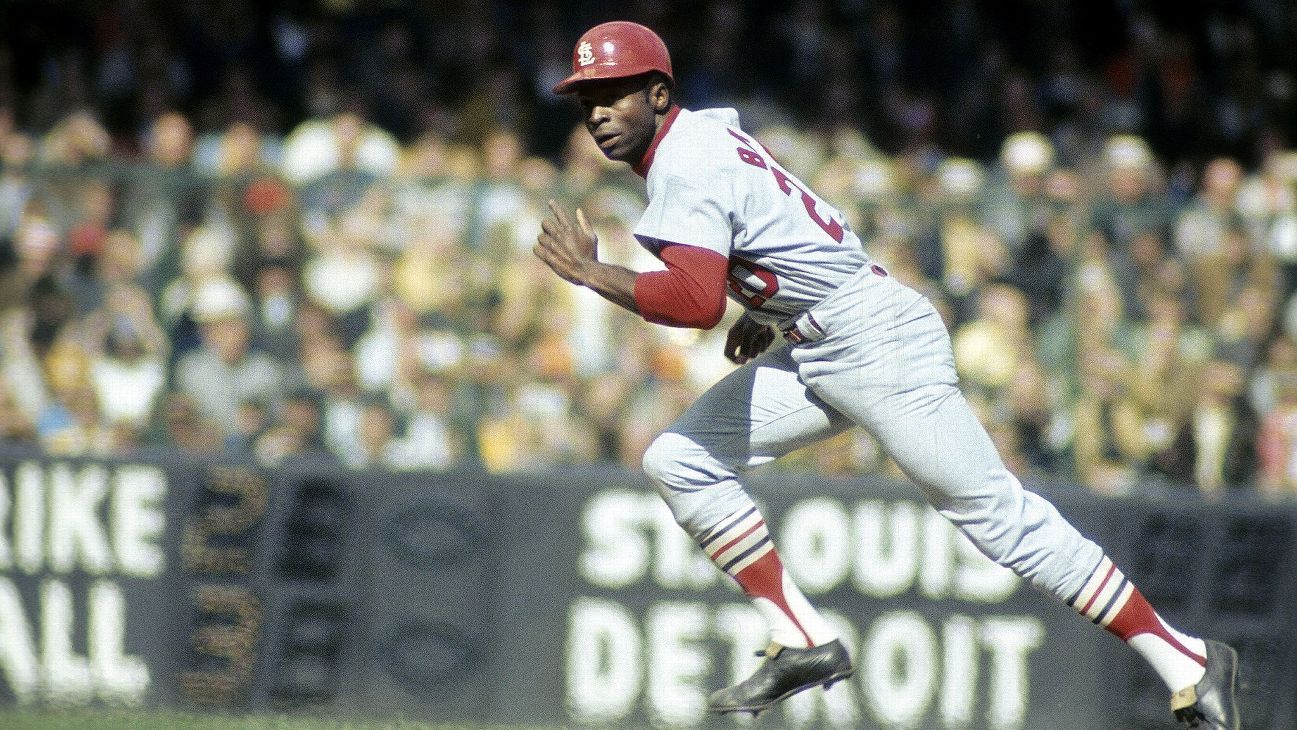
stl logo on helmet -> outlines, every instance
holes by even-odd
[[[577,48],[577,58],[579,65],[583,67],[591,65],[595,60],[593,53],[592,46],[588,41],[582,41]]]

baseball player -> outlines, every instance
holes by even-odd
[[[578,97],[588,131],[607,158],[628,163],[647,181],[648,205],[633,234],[666,265],[666,270],[640,273],[598,261],[597,239],[580,208],[573,216],[552,201],[533,252],[557,274],[657,324],[708,329],[720,323],[728,295],[747,309],[728,332],[724,354],[740,366],[706,392],[649,446],[642,462],[678,521],[720,569],[735,579],[770,624],[770,642],[759,669],[748,679],[710,695],[710,711],[758,713],[794,693],[852,676],[853,662],[832,628],[789,579],[759,510],[738,481],[739,473],[853,426],[867,428],[934,506],[989,556],[1116,635],[1143,656],[1171,689],[1173,714],[1189,727],[1238,728],[1234,693],[1237,656],[1231,646],[1182,633],[1165,622],[1099,546],[1082,535],[1043,498],[1025,490],[1006,467],[958,388],[949,335],[932,304],[871,260],[841,214],[788,172],[745,130],[732,109],[684,110],[672,101],[674,81],[668,50],[653,30],[630,22],[610,22],[591,28],[575,44],[571,74],[553,90]]]

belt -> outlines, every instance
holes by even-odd
[[[821,340],[826,336],[827,332],[814,318],[810,311],[806,311],[796,317],[790,323],[781,323],[778,328],[786,340],[796,345],[808,342],[813,342]],[[888,272],[881,266],[874,263],[868,265],[868,272],[881,277],[888,277]]]
[[[797,317],[789,324],[779,329],[786,340],[796,345],[806,342],[813,342],[824,338],[826,332],[809,311],[803,313]]]

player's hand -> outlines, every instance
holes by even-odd
[[[597,237],[581,209],[577,208],[575,222],[554,200],[548,202],[552,215],[542,221],[542,230],[533,249],[534,254],[565,280],[578,285],[583,284],[585,280],[583,273],[586,264],[597,260]]]
[[[725,356],[734,363],[742,365],[764,352],[774,340],[775,332],[772,327],[755,322],[748,315],[743,314],[728,331],[725,346]]]

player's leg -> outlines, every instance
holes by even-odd
[[[1203,675],[1207,651],[1202,640],[1179,633],[1163,621],[1134,586],[1095,543],[1081,535],[1047,500],[1022,488],[1017,479],[1003,466],[982,426],[957,389],[935,385],[891,397],[901,402],[894,408],[879,404],[880,420],[869,426],[892,458],[919,485],[930,502],[964,532],[990,558],[1015,570],[1040,588],[1055,595],[1091,621],[1109,630],[1145,656],[1173,691],[1195,684]],[[904,409],[911,416],[896,424],[895,414]],[[881,420],[891,412],[893,421]]]
[[[1185,715],[1201,700],[1229,706],[1214,711],[1202,706],[1196,711],[1227,718],[1236,715],[1231,697],[1219,697],[1221,683],[1232,689],[1236,662],[1233,650],[1178,631],[1161,618],[1136,587],[1093,542],[1081,535],[1046,499],[1024,489],[1004,467],[992,443],[961,394],[953,386],[933,385],[885,398],[875,408],[877,418],[868,426],[891,456],[921,488],[934,507],[953,522],[988,556],[1024,576],[1039,588],[1054,594],[1082,615],[1116,635],[1144,657],[1173,692],[1173,709]],[[1211,656],[1217,656],[1212,669],[1220,674],[1202,685]],[[1208,727],[1236,727],[1228,720]]]
[[[791,693],[849,676],[852,663],[830,624],[818,613],[788,576],[760,511],[739,482],[738,472],[770,461],[794,449],[842,431],[853,425],[813,395],[799,380],[786,347],[778,347],[716,383],[648,448],[643,463],[678,521],[720,569],[736,581],[770,625],[771,646],[765,653],[769,659],[752,678],[713,694],[708,703],[712,711],[759,711]]]
[[[826,402],[870,431],[901,468],[916,482],[930,503],[967,535],[980,550],[1122,639],[1148,661],[1174,693],[1173,709],[1219,716],[1210,727],[1235,727],[1237,722],[1232,700],[1234,653],[1226,647],[1183,634],[1167,624],[1095,543],[1083,536],[1044,498],[1025,490],[1005,466],[986,432],[957,388],[949,340],[940,318],[928,302],[907,302],[896,326],[844,335],[858,346],[854,364],[838,345],[833,363],[815,363],[815,347],[800,348],[796,355],[809,382]]]

